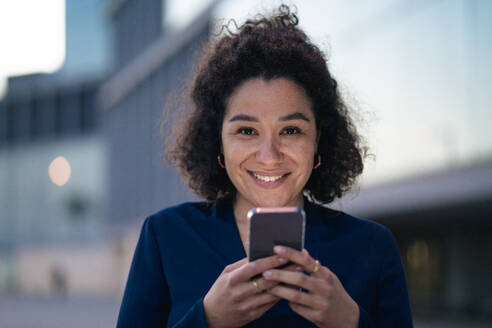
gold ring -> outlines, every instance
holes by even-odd
[[[257,291],[257,293],[261,293],[261,291],[256,280],[257,279],[255,279],[251,280],[252,283],[255,287]]]
[[[316,259],[314,267],[312,271],[312,273],[315,273],[320,269],[321,265],[318,259],[317,261]]]

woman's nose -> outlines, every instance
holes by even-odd
[[[265,138],[262,142],[257,152],[256,156],[258,161],[264,164],[270,165],[275,164],[282,160],[283,154],[280,149],[280,146],[277,141],[273,138]]]

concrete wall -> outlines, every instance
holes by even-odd
[[[148,215],[167,206],[195,198],[185,186],[175,170],[167,166],[163,161],[164,141],[160,134],[160,126],[164,109],[173,101],[188,79],[197,52],[208,37],[208,27],[198,34],[180,51],[170,57],[133,89],[129,91],[121,101],[111,107],[104,110],[103,125],[103,130],[109,142],[109,158],[110,162],[108,216],[111,221],[126,220],[141,216]],[[172,129],[172,121],[163,129],[168,132]],[[180,34],[175,36],[180,39]]]

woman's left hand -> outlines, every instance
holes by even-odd
[[[326,267],[317,265],[315,259],[313,259],[305,249],[301,252],[288,247],[276,246],[274,251],[291,262],[300,266],[298,271],[289,271],[278,269],[272,269],[263,273],[264,279],[281,282],[290,286],[278,285],[268,290],[268,292],[274,295],[287,300],[291,308],[297,313],[315,324],[319,327],[357,327],[360,313],[358,305],[348,294],[343,287],[337,276]],[[299,271],[311,272],[310,276]],[[300,290],[302,287],[306,292]]]

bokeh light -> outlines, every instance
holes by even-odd
[[[71,167],[67,159],[61,156],[59,156],[52,161],[49,166],[48,173],[51,181],[55,184],[59,186],[63,186],[68,182],[71,176]]]
[[[429,247],[426,241],[422,240],[416,240],[408,247],[406,257],[407,255],[407,260],[409,264],[412,269],[417,269],[428,263],[429,259]]]

